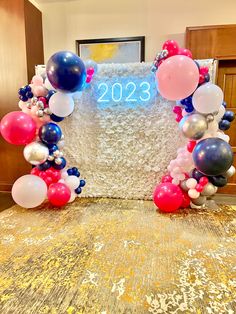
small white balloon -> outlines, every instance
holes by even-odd
[[[69,177],[65,178],[65,183],[71,190],[75,190],[80,184],[80,180],[77,176],[71,175],[72,176],[67,176]]]
[[[49,107],[52,113],[60,117],[66,117],[70,115],[73,112],[74,108],[74,103],[73,99],[70,94],[62,93],[63,92],[58,92],[54,94],[53,94],[50,99],[49,102]]]
[[[77,194],[76,193],[72,191],[71,194],[71,196],[68,202],[69,203],[73,202],[77,196]]]
[[[64,168],[61,172],[61,177],[62,179],[66,179],[69,175],[68,176],[67,170],[64,170]]]
[[[236,171],[235,167],[233,166],[231,166],[227,171],[224,176],[226,176],[228,178],[232,177],[232,175],[233,177]]]
[[[197,88],[192,97],[193,107],[199,112],[205,114],[212,113],[218,111],[223,102],[223,92],[220,87],[216,85],[209,82],[209,83],[204,84]]]
[[[190,178],[186,180],[186,186],[190,189],[195,189],[196,186],[198,182],[197,181],[197,180],[193,178]]]
[[[189,197],[193,199],[197,199],[200,195],[200,193],[194,189],[190,189],[188,192]]]
[[[26,160],[27,161],[33,165],[39,165],[45,162],[47,159],[49,155],[49,151],[48,147],[43,144],[39,142],[33,142],[25,146],[23,153],[24,157]]]
[[[217,132],[216,136],[219,138],[220,138],[226,142],[229,143],[230,139],[231,138],[227,135],[223,133],[225,132],[219,132],[221,131]]]
[[[215,117],[215,120],[218,122],[221,120],[224,115],[226,110],[224,106],[222,105],[221,105],[217,114]]]

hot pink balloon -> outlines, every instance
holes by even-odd
[[[198,68],[196,64],[193,60],[186,56],[181,55],[177,55],[169,58],[164,61],[157,71],[157,78],[158,88],[161,95],[166,99],[175,101],[178,100],[183,99],[191,95],[196,89],[198,85],[199,77],[199,72]]]
[[[179,48],[178,55],[184,55],[192,59],[192,54],[190,50],[185,48]]]
[[[183,200],[183,194],[181,190],[178,186],[168,182],[164,183],[162,183],[157,186],[154,192],[153,196],[153,200],[155,204],[161,211],[166,212],[173,212],[180,208],[182,204]]]
[[[4,139],[8,142],[15,145],[25,145],[33,141],[34,138],[36,133],[36,125],[33,119],[27,114],[23,112],[19,111],[15,111],[9,113],[2,118],[0,127],[1,133]]]

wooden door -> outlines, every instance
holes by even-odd
[[[222,89],[224,93],[224,98],[227,104],[227,109],[232,111],[236,114],[236,60],[220,60],[219,63],[218,76],[217,83]],[[230,130],[224,132],[230,136],[230,143],[232,147],[234,154],[234,167],[236,167],[236,156],[235,158],[236,152],[236,118],[231,124]],[[234,175],[229,181],[227,186],[221,189],[219,189],[219,193],[236,194],[236,175]]]

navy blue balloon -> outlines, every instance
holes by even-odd
[[[74,190],[76,194],[81,194],[82,190],[81,187],[79,187]]]
[[[227,104],[224,100],[222,104],[226,109]]]
[[[215,176],[220,175],[224,173],[229,169],[233,162],[233,153],[231,148],[229,144],[223,140],[219,138],[208,138],[203,140],[202,140],[196,145],[192,155],[193,155],[193,158],[195,166],[199,171],[208,176]]]
[[[52,164],[50,161],[45,161],[45,162],[37,166],[37,167],[39,170],[44,171],[50,168]]]
[[[67,171],[68,175],[70,176],[74,175],[74,173],[72,169],[73,168],[69,168]]]
[[[55,144],[49,144],[48,146],[47,144],[49,151],[50,152],[48,153],[53,154],[53,152],[57,151],[59,149],[57,145]]]
[[[219,129],[225,131],[229,129],[230,127],[230,122],[227,120],[221,120],[219,123]]]
[[[31,91],[29,91],[26,93],[26,97],[31,98],[33,98],[34,95],[33,94]]]
[[[65,168],[66,164],[66,161],[64,157],[60,157],[62,161],[63,162],[59,165],[55,163],[55,160],[52,164],[52,167],[56,169],[57,170],[63,170],[61,169]]]
[[[204,174],[199,171],[195,168],[194,169],[192,172],[192,178],[196,179],[198,182],[202,177],[206,176]]]
[[[205,83],[209,82],[210,81],[210,77],[209,73],[208,73],[204,75]]]
[[[86,181],[84,180],[80,180],[80,186],[78,187],[84,187],[86,185]]]
[[[46,67],[46,71],[48,79],[54,88],[62,91],[69,92],[75,92],[81,90],[84,83],[86,79],[86,69],[84,64],[82,60],[75,54],[71,52],[67,51],[60,51],[51,56],[51,57],[47,63]]]
[[[224,187],[227,183],[227,178],[221,175],[217,176],[215,176],[209,177],[209,181],[214,185],[218,187]]]
[[[222,119],[225,120],[230,121],[228,122],[232,122],[235,118],[235,115],[233,111],[226,111]]]
[[[19,99],[23,101],[24,102],[25,102],[29,99],[28,98],[25,94],[24,96],[19,96]]]
[[[41,126],[39,130],[39,137],[42,142],[46,144],[55,144],[61,139],[62,133],[61,129],[60,128],[57,124],[53,123],[50,122]]]
[[[56,122],[60,122],[64,120],[64,117],[60,117],[54,114],[51,114],[50,117],[52,121]]]
[[[189,113],[193,112],[194,108],[192,105],[190,106],[186,106],[185,109],[186,112]]]
[[[50,99],[52,95],[56,93],[57,92],[53,90],[49,90],[49,91],[45,98],[46,98],[48,102],[49,100]]]

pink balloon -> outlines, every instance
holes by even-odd
[[[1,133],[4,139],[8,142],[15,145],[25,145],[33,141],[34,138],[36,133],[36,125],[33,119],[27,114],[23,112],[19,111],[15,111],[9,113],[2,118],[0,127]]]
[[[173,212],[180,208],[182,204],[183,200],[183,194],[181,190],[178,186],[168,182],[164,183],[162,183],[156,187],[156,188],[153,195],[153,200],[155,204],[161,211],[166,212]]]
[[[177,42],[173,40],[167,40],[163,45],[162,49],[164,50],[164,49],[168,51],[168,56],[166,57],[174,56],[172,55],[177,55],[179,50],[179,47]]]
[[[48,91],[44,86],[38,85],[33,87],[33,92],[35,96],[39,97],[42,96],[40,97],[45,97],[47,95]]]
[[[54,183],[50,185],[48,192],[48,198],[49,202],[55,206],[60,207],[66,205],[69,201],[71,196],[71,192],[70,190],[65,184],[61,183]]]
[[[43,85],[43,78],[39,75],[35,75],[34,77],[33,75],[32,82],[35,86],[36,85]]]
[[[192,54],[190,50],[185,48],[179,48],[178,55],[184,55],[192,59]]]
[[[94,72],[94,68],[91,67],[87,69],[87,75],[89,76],[93,76],[95,71]]]
[[[196,64],[193,60],[186,56],[177,55],[169,58],[164,61],[157,71],[157,78],[158,88],[161,95],[165,98],[169,100],[178,100],[183,99],[191,95],[196,89],[198,85],[199,77],[199,72],[198,68]]]

